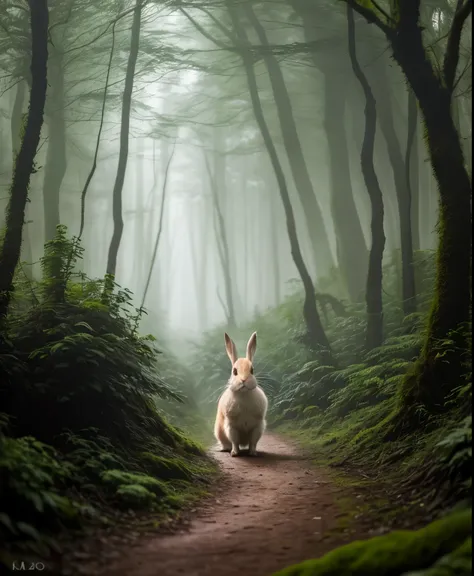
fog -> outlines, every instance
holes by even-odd
[[[286,180],[303,260],[317,288],[324,293],[330,282],[339,299],[363,299],[367,273],[367,252],[371,246],[370,203],[361,168],[360,152],[364,131],[364,96],[350,65],[345,9],[337,3],[296,0],[292,2],[261,2],[252,11],[258,27],[246,7],[227,3],[189,4],[185,10],[171,3],[144,2],[141,11],[139,47],[133,82],[125,177],[121,191],[123,227],[115,273],[118,284],[132,291],[137,308],[142,304],[151,267],[142,330],[164,335],[177,341],[199,340],[204,332],[220,324],[244,324],[302,286],[293,258],[279,184],[257,119],[240,46],[248,42],[265,121]],[[109,1],[93,7],[79,0],[50,3],[51,44],[45,120],[29,194],[21,259],[37,279],[48,225],[65,224],[71,237],[80,234],[81,195],[93,164],[98,133],[101,129],[96,166],[85,197],[84,256],[79,268],[90,278],[104,277],[113,230],[113,196],[124,120],[122,114],[132,31],[133,3]],[[356,18],[357,57],[376,97],[378,117],[374,161],[384,201],[385,263],[401,248],[400,199],[404,192],[408,130],[408,93],[402,74],[391,59],[381,32]],[[0,111],[1,170],[1,216],[5,209],[12,168],[13,147],[28,103],[29,38],[10,39],[15,30],[27,29],[20,9],[6,0],[6,13],[12,28],[0,34],[9,47],[0,58],[2,69]],[[423,127],[418,114],[411,163],[413,250],[432,250],[436,245],[437,192],[423,140]],[[462,96],[463,80],[457,105],[466,151],[470,145],[470,97]],[[425,8],[425,22],[434,41],[442,32],[442,12]],[[240,25],[247,40],[241,38],[231,15],[240,11]],[[153,255],[158,231],[160,238],[154,262]],[[470,31],[466,31],[465,43],[470,47]],[[109,73],[103,120],[104,91]]]

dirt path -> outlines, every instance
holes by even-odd
[[[188,530],[165,536],[154,536],[131,548],[124,558],[111,565],[102,574],[109,576],[210,576],[268,576],[277,570],[305,559],[318,557],[339,543],[326,532],[335,525],[338,511],[333,499],[334,491],[317,470],[311,467],[303,454],[290,442],[268,433],[259,444],[260,456],[256,458],[244,457],[233,458],[227,453],[214,453],[225,474],[224,484],[215,499],[205,504],[191,521]]]

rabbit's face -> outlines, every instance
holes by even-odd
[[[241,391],[243,392],[255,389],[257,385],[257,382],[253,374],[254,371],[252,363],[246,358],[240,358],[233,365],[231,377],[229,381],[229,386],[234,392]]]

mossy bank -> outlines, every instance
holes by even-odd
[[[171,424],[162,407],[166,403],[168,413],[177,404],[193,423],[192,398],[176,384],[188,378],[185,368],[168,353],[160,350],[154,338],[140,336],[138,332],[141,311],[132,309],[130,294],[116,286],[110,278],[100,281],[91,280],[73,272],[74,263],[82,254],[76,242],[68,240],[64,229],[59,226],[56,238],[46,246],[42,281],[36,283],[17,277],[15,296],[2,335],[0,362],[0,395],[2,409],[0,423],[0,539],[2,543],[1,560],[7,568],[19,552],[46,559],[52,550],[58,551],[56,535],[80,530],[89,525],[102,526],[131,521],[131,514],[151,517],[153,526],[204,494],[217,471],[214,463],[188,433]]]

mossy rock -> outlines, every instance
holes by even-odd
[[[432,523],[419,531],[395,531],[387,535],[373,538],[366,541],[357,541],[337,549],[316,560],[309,560],[278,572],[273,576],[404,576],[407,572],[424,570],[430,568],[435,569],[435,562],[452,553],[461,546],[463,551],[466,540],[471,537],[472,525],[472,510],[467,510],[453,514]],[[437,572],[431,572],[429,576],[438,576]],[[464,572],[452,572],[453,575],[464,574]]]
[[[123,485],[118,488],[115,495],[125,504],[131,506],[139,508],[147,508],[156,501],[156,495],[143,486],[138,484],[130,484],[126,485]]]

